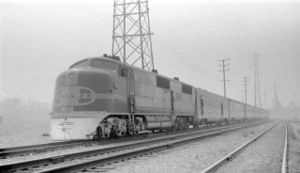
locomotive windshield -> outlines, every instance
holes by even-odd
[[[115,71],[118,69],[118,64],[117,64],[113,62],[108,61],[100,59],[93,59],[91,62],[90,66],[93,67],[103,69]]]
[[[75,68],[87,66],[89,65],[89,63],[88,59],[84,59],[86,60],[82,60],[76,63],[69,67],[71,68],[69,69],[74,68]]]

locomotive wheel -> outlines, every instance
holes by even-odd
[[[134,129],[132,127],[128,127],[128,134],[129,136],[133,136],[135,133]]]
[[[98,140],[102,138],[102,130],[100,126],[98,126],[96,130],[96,133],[93,137],[94,140]]]
[[[129,129],[128,134],[130,135],[128,136],[133,136],[134,134],[134,130],[133,129]]]
[[[108,126],[104,126],[104,138],[110,138],[111,132],[110,127]]]

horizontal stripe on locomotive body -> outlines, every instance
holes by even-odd
[[[71,112],[67,112],[63,113],[53,112],[50,113],[51,117],[51,119],[71,117],[69,118],[97,118],[102,119],[110,115],[129,115],[128,113],[114,112],[108,113],[110,112],[102,111],[73,111]]]
[[[105,93],[107,94],[101,93],[95,93],[95,98],[98,99],[109,99],[118,100],[122,101],[127,102],[127,96],[118,94],[110,93]]]
[[[201,121],[202,120],[204,120],[217,121],[227,119],[230,117],[225,117],[219,116],[221,117],[203,117],[199,120]]]
[[[169,114],[174,115],[182,115],[186,116],[191,115],[195,116],[196,113],[195,112],[183,111],[173,111],[173,113],[170,112],[172,112],[171,109],[167,109],[155,108],[143,107],[141,108],[137,107],[136,109],[136,113],[134,114],[143,114],[145,115],[150,114],[154,114],[158,113],[158,115],[165,115]]]
[[[70,110],[77,111],[98,111],[117,112],[128,112],[128,105],[126,101],[122,100],[113,99],[109,98],[111,99],[94,99],[96,100],[92,103],[85,105],[81,105],[67,106],[72,109]],[[65,107],[66,107],[66,106],[62,106],[54,105],[53,107],[53,111],[56,112],[62,112],[61,109]]]

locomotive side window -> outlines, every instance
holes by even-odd
[[[168,79],[158,76],[156,76],[157,86],[162,88],[169,89],[170,89],[170,81]]]
[[[183,93],[192,95],[192,87],[188,85],[184,84],[182,84],[182,91]]]
[[[99,59],[95,59],[91,61],[91,67],[99,68],[101,69],[112,70],[116,70],[118,69],[118,65],[112,62],[107,61]]]
[[[119,65],[119,69],[118,72],[121,77],[127,77],[127,69],[124,67],[121,66],[123,65]]]

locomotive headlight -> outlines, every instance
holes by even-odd
[[[71,81],[74,80],[75,76],[75,73],[72,72],[67,75],[67,79]]]

